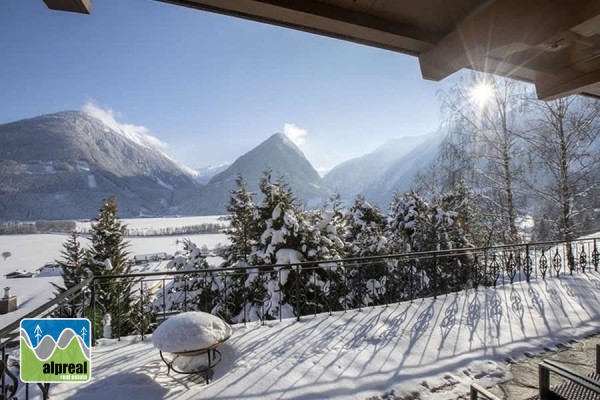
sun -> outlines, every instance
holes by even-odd
[[[483,107],[492,97],[494,93],[494,90],[491,84],[487,81],[479,81],[471,87],[469,93],[470,101],[476,104],[480,107]]]

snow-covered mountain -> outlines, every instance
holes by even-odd
[[[275,134],[231,164],[193,170],[176,162],[142,137],[107,124],[88,114],[77,111],[65,111],[0,125],[0,220],[80,219],[94,217],[103,199],[112,195],[117,195],[120,217],[130,217],[156,215],[211,215],[223,213],[238,175],[242,175],[251,191],[259,193],[258,183],[266,169],[271,169],[274,179],[282,178],[289,184],[298,200],[310,207],[319,206],[334,192],[341,194],[343,199],[351,202],[359,193],[386,209],[393,192],[410,190],[415,172],[430,162],[437,152],[441,136],[435,134],[394,139],[365,156],[347,161],[334,168],[322,179],[299,148],[284,134]]]
[[[334,192],[339,193],[344,200],[350,201],[358,195],[364,195],[371,201],[376,203],[386,209],[394,191],[408,191],[413,183],[414,175],[420,167],[425,167],[435,155],[440,141],[438,133],[429,135],[405,137],[390,140],[372,152],[361,157],[352,159],[342,163],[335,167],[324,176],[323,180]]]
[[[212,178],[203,188],[199,202],[189,203],[184,207],[185,213],[197,213],[206,215],[223,213],[229,198],[230,193],[235,187],[236,177],[241,174],[246,182],[250,191],[259,193],[258,183],[266,169],[271,169],[274,180],[281,177],[289,184],[297,198],[309,206],[316,206],[326,200],[330,192],[317,172],[306,158],[300,149],[286,136],[282,134],[274,134],[255,148],[240,157],[226,169]]]
[[[176,213],[179,202],[198,195],[200,187],[190,169],[182,166],[151,145],[110,127],[98,119],[78,110],[45,115],[0,125],[0,219],[7,220],[66,219],[95,217],[103,199],[112,195],[117,195],[120,216],[161,215]]]
[[[203,185],[207,184],[213,177],[228,168],[232,163],[225,163],[218,165],[211,165],[194,170],[197,172],[196,181]]]
[[[402,154],[395,160],[389,164],[373,179],[369,181],[363,193],[367,199],[379,205],[386,210],[395,192],[403,193],[412,189],[415,185],[415,177],[418,172],[428,167],[438,154],[440,145],[445,137],[439,133],[433,133],[420,137],[422,140],[409,150]]]

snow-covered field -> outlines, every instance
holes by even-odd
[[[18,270],[33,272],[47,263],[53,263],[61,257],[62,246],[69,236],[65,234],[38,234],[34,235],[0,235],[0,253],[7,251],[12,254],[6,259],[0,258],[0,289],[11,287],[11,294],[18,296],[18,310],[4,315],[0,315],[0,328],[19,318],[54,297],[51,282],[62,284],[62,279],[58,276],[37,277],[18,279],[6,279],[5,274]],[[195,234],[197,235],[173,236],[133,237],[127,239],[131,245],[128,249],[130,256],[163,252],[171,255],[183,249],[182,239],[188,238],[200,247],[206,245],[210,250],[221,244],[228,244],[228,237],[224,234]],[[168,218],[155,219],[163,224],[147,222],[151,219],[125,220],[134,225],[139,221],[140,227],[147,223],[154,227],[171,226],[187,226],[198,221],[217,221],[217,217],[199,217],[197,218]],[[167,261],[138,266],[136,270],[151,272],[163,269],[167,266]],[[81,238],[82,247],[87,247],[89,243],[87,239]],[[181,225],[167,225],[177,223],[181,220],[187,220]],[[214,261],[217,259],[208,258],[208,262]]]
[[[507,361],[598,332],[600,328],[600,274],[594,272],[550,279],[467,292],[374,308],[306,317],[299,322],[292,319],[261,325],[257,323],[234,326],[233,336],[220,347],[224,359],[216,367],[211,385],[193,382],[189,376],[169,374],[149,336],[143,342],[137,337],[124,338],[120,341],[104,339],[93,351],[93,378],[88,384],[54,384],[50,391],[52,399],[102,399],[113,398],[144,399],[369,399],[454,399],[466,395],[472,381],[485,386],[510,378]]]

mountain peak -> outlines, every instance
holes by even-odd
[[[202,190],[202,198],[200,202],[203,208],[199,213],[206,214],[218,214],[223,213],[231,192],[235,187],[235,181],[238,175],[242,176],[251,192],[259,193],[258,184],[265,170],[270,169],[274,178],[282,178],[289,184],[297,198],[309,204],[316,204],[326,199],[329,193],[319,175],[301,151],[290,138],[283,134],[277,133],[272,135],[256,147],[240,157],[226,169],[213,177]]]
[[[111,195],[118,196],[120,214],[124,216],[136,216],[141,214],[166,215],[171,207],[176,207],[180,198],[200,189],[189,172],[153,146],[143,146],[105,124],[99,119],[80,111],[62,111],[0,125],[0,158],[7,166],[0,169],[0,208],[2,219],[29,220],[44,219],[89,218],[95,215],[101,200]],[[52,207],[42,207],[38,204],[52,204]]]

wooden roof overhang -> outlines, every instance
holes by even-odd
[[[372,46],[418,57],[422,74],[425,79],[438,81],[464,68],[505,76],[534,83],[539,98],[548,100],[577,93],[600,97],[600,0],[155,0],[167,3],[248,19]],[[43,0],[50,8],[90,13],[90,0]]]

